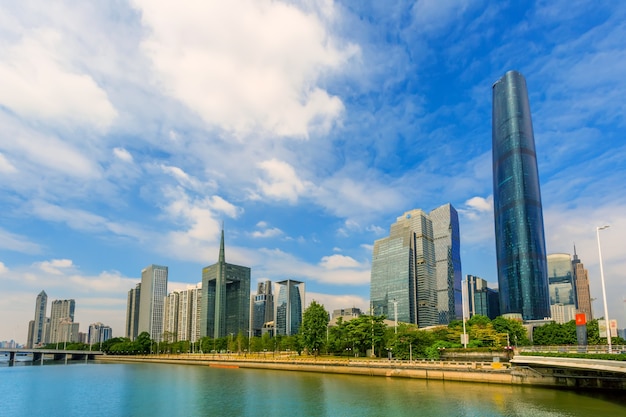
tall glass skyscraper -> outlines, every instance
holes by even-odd
[[[392,320],[396,319],[395,315],[397,310],[397,321],[415,324],[421,327],[425,327],[439,324],[437,301],[436,261],[432,221],[426,213],[418,209],[403,213],[390,228],[389,237],[377,240],[374,245],[372,262],[370,296],[373,310],[372,314],[383,315]]]
[[[493,84],[492,133],[494,204],[494,211],[497,263],[501,314],[520,314],[524,320],[539,320],[550,316],[546,253],[539,180],[532,123],[526,83],[524,77],[516,71],[510,71]]]
[[[433,210],[428,214],[432,222],[435,251],[437,287],[437,299],[439,324],[448,324],[453,320],[462,318],[462,277],[460,251],[460,237],[458,216],[457,212],[452,205],[448,203]]]
[[[38,345],[46,342],[45,337],[45,324],[47,305],[47,296],[46,292],[42,290],[38,295],[36,299],[35,314],[33,327],[32,342],[30,347],[34,347]]]
[[[297,334],[302,323],[305,301],[305,285],[303,282],[294,280],[285,280],[277,283],[277,292],[275,318],[275,335],[284,335],[288,336]]]

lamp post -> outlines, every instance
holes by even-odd
[[[608,314],[608,309],[606,295],[605,282],[604,278],[602,256],[601,251],[600,236],[599,232],[602,230],[607,229],[610,225],[605,225],[600,227],[596,227],[597,238],[599,257],[601,279],[603,298],[604,303],[605,323],[606,328],[607,332],[608,352],[612,354],[612,346],[611,335],[610,322]]]
[[[395,334],[397,334],[398,321],[397,316],[397,300],[394,298],[392,302],[393,302],[394,306],[394,322]]]
[[[465,305],[466,301],[466,293],[468,292],[468,288],[467,279],[462,282],[463,287],[462,288],[462,311],[463,333],[463,344],[464,348],[467,348],[467,343],[468,341],[466,329],[466,309]]]

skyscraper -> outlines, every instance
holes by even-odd
[[[208,336],[215,338],[225,337],[230,334],[237,335],[240,331],[246,336],[249,329],[250,293],[250,278],[251,272],[250,268],[226,263],[224,249],[224,231],[222,230],[221,235],[219,255],[217,263],[202,269],[202,300],[201,337]]]
[[[543,319],[550,316],[550,312],[543,217],[535,146],[531,116],[526,84],[524,77],[516,71],[509,71],[493,85],[493,111],[492,124],[494,211],[497,263],[501,313],[519,315],[525,320],[534,320]]]
[[[576,290],[577,304],[578,312],[586,315],[587,322],[593,319],[588,273],[587,269],[585,269],[583,264],[578,257],[575,246],[574,247],[574,253],[572,261],[572,267],[574,275],[574,281]]]
[[[168,267],[152,264],[142,270],[140,298],[139,307],[138,334],[144,332],[149,332],[151,340],[162,341],[163,329],[164,298],[167,294],[168,271]]]
[[[132,342],[136,339],[138,335],[139,317],[139,311],[141,288],[141,283],[138,283],[135,289],[129,290],[128,294],[127,303],[126,322],[126,326],[125,337],[129,338]]]
[[[276,297],[275,318],[275,335],[284,335],[288,336],[297,334],[302,323],[305,301],[305,284],[300,281],[292,280],[288,279],[277,283]]]
[[[548,281],[550,293],[550,316],[556,323],[565,323],[576,318],[576,289],[574,285],[574,275],[572,271],[572,261],[569,253],[552,253],[547,256],[548,266]]]
[[[36,299],[35,312],[33,327],[32,341],[32,345],[28,347],[32,347],[46,342],[45,337],[45,328],[47,304],[47,296],[46,292],[42,290],[38,295]]]
[[[383,314],[394,321],[397,310],[397,321],[416,324],[420,327],[425,327],[439,324],[437,302],[436,262],[432,222],[427,214],[421,210],[417,209],[406,212],[391,225],[389,237],[377,240],[374,245],[372,262],[370,296],[373,310],[371,314]]]
[[[498,291],[495,290],[488,287],[488,282],[482,278],[471,275],[467,275],[466,279],[467,289],[467,304],[466,317],[470,318],[475,315],[483,315],[493,320],[500,315],[499,300]]]
[[[460,239],[458,215],[453,206],[448,203],[433,210],[428,214],[432,222],[435,253],[437,288],[437,300],[439,324],[448,324],[453,320],[462,318],[462,305],[461,284],[462,278],[460,252]]]
[[[251,296],[252,300],[251,336],[262,337],[262,330],[265,324],[274,320],[274,297],[272,291],[270,280],[265,280],[258,283],[257,291],[256,295]]]
[[[74,322],[75,304],[75,299],[69,299],[67,300],[54,300],[51,304],[50,326],[49,343],[58,343],[70,341],[68,338],[75,333],[77,337],[78,329],[70,325]]]

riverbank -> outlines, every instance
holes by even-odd
[[[248,358],[239,356],[195,355],[184,355],[113,356],[109,355],[100,357],[96,360],[103,362],[132,362],[178,364],[207,366],[211,367],[236,369],[241,368],[341,374],[401,378],[409,378],[444,381],[470,382],[500,384],[513,384],[513,377],[507,364],[483,362],[427,361],[344,360],[336,359],[283,357],[279,358]]]

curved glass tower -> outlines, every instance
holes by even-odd
[[[494,208],[497,262],[501,314],[520,314],[524,320],[536,320],[550,317],[550,311],[544,230],[538,172],[531,116],[526,84],[524,77],[516,71],[510,71],[493,84],[492,135],[493,157]]]

